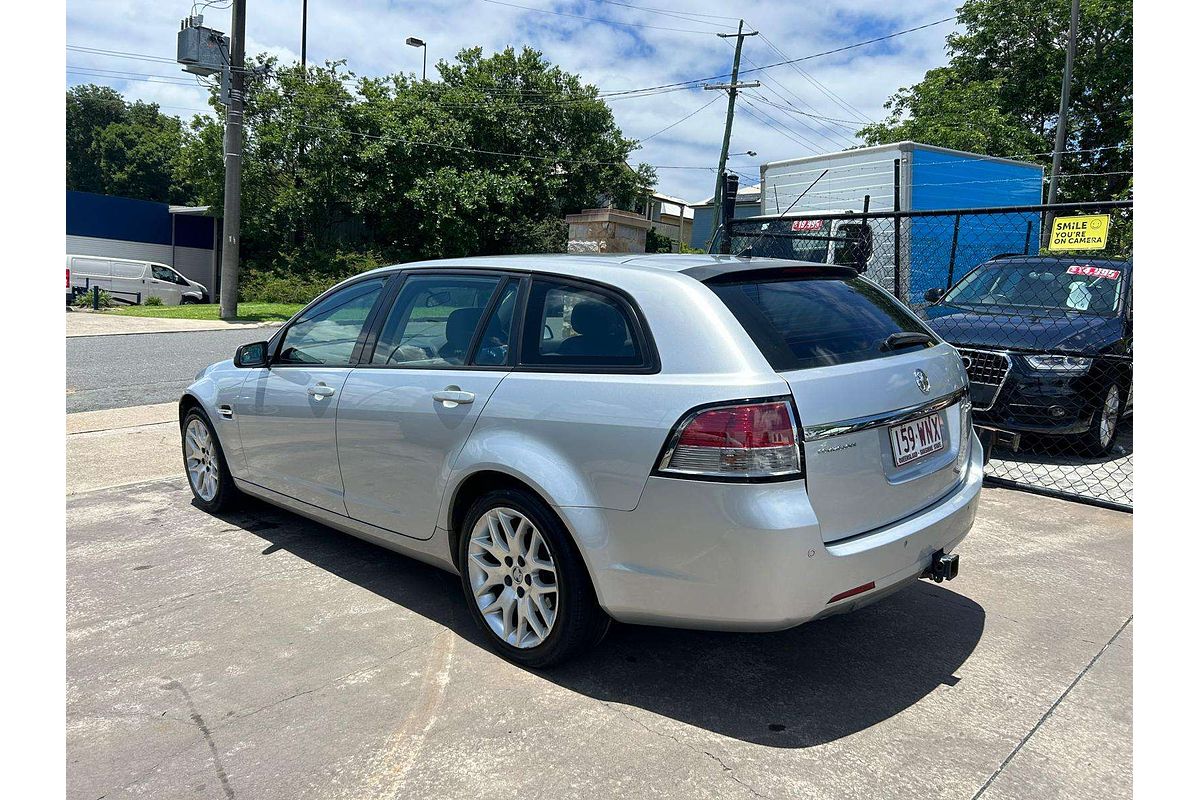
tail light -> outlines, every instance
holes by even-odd
[[[71,289],[70,282],[70,269],[66,267],[66,284],[65,289]]]
[[[803,476],[802,458],[798,444],[797,425],[790,401],[781,399],[759,401],[704,407],[689,412],[676,426],[659,462],[658,471],[663,474],[735,479],[793,478]]]

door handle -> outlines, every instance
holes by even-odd
[[[335,389],[323,383],[318,383],[308,388],[308,394],[313,397],[319,400],[325,398],[333,396],[335,393]]]
[[[475,398],[475,394],[471,392],[463,391],[457,386],[451,385],[442,390],[433,392],[433,399],[437,402],[441,402],[444,407],[451,408],[472,403]]]

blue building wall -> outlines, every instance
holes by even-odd
[[[693,207],[694,216],[689,245],[694,248],[706,250],[711,232],[713,217],[713,205]],[[760,212],[759,205],[757,201],[751,203],[739,203],[735,205],[734,219],[758,215]]]
[[[168,204],[156,202],[73,191],[66,191],[66,234],[71,235],[171,246],[172,242],[172,222]],[[175,214],[175,246],[212,250],[214,245],[214,217]]]
[[[967,215],[960,219],[957,243],[954,247],[954,217],[916,217],[910,221],[910,301],[921,302],[926,289],[947,286],[953,251],[953,278],[957,280],[975,266],[999,254],[1037,251],[1040,235],[1040,217],[1035,212],[993,215]],[[1042,169],[1037,166],[987,160],[915,147],[912,156],[912,210],[927,210],[1034,205],[1042,202]]]

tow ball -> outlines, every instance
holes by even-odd
[[[933,556],[929,565],[920,577],[930,579],[938,583],[951,580],[958,576],[959,564],[959,558],[958,554],[947,555],[940,549]]]

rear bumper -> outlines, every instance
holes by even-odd
[[[833,544],[824,543],[803,481],[769,484],[729,484],[651,477],[636,510],[628,512],[591,508],[559,508],[574,533],[595,584],[600,603],[613,618],[629,623],[722,630],[765,631],[784,629],[806,621],[862,607],[918,579],[938,550],[951,551],[966,535],[974,521],[983,474],[982,448],[976,440],[962,480],[949,495],[917,514],[886,527]],[[833,603],[830,598],[872,581],[875,588]]]

